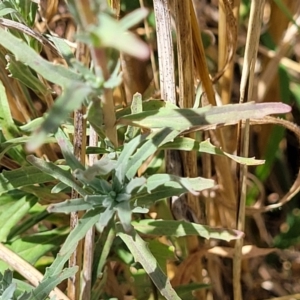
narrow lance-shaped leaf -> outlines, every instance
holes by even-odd
[[[177,106],[167,101],[167,102],[162,100],[152,99],[153,100],[143,101],[142,102],[142,111],[148,111],[157,110],[161,108],[165,107],[173,109],[179,108]],[[116,110],[116,115],[117,119],[119,119],[124,116],[131,114],[132,111],[130,106],[129,106],[127,107],[126,107],[117,111]]]
[[[178,137],[172,142],[167,143],[161,146],[160,149],[172,149],[186,151],[190,151],[194,150],[198,151],[202,153],[207,153],[217,155],[226,156],[238,163],[248,165],[258,165],[262,164],[266,161],[264,160],[260,160],[253,158],[245,158],[230,154],[215,146],[211,144],[209,139],[205,140],[206,141],[199,142],[191,138],[183,137]]]
[[[207,239],[213,238],[221,240],[229,241],[239,239],[243,237],[244,233],[240,231],[232,229],[216,228],[204,225],[189,222],[174,220],[151,220],[142,220],[138,222],[132,222],[132,224],[136,230],[144,234],[151,235],[157,235],[159,236],[164,235],[169,236],[180,237],[192,235],[198,235]]]
[[[108,155],[104,155],[101,159],[97,161],[91,166],[90,166],[85,170],[75,170],[75,172],[73,172],[74,176],[83,182],[89,182],[93,180],[96,176],[101,175],[107,175],[115,169],[117,162],[109,157]]]
[[[34,167],[30,166],[29,167],[25,167],[10,171],[3,171],[0,175],[0,194],[21,187],[31,185],[53,181],[53,177],[45,173]]]
[[[80,75],[60,65],[55,65],[49,62],[44,59],[22,40],[17,38],[13,35],[5,30],[5,29],[0,27],[0,37],[1,35],[0,43],[3,47],[7,49],[15,55],[16,59],[31,67],[35,71],[40,74],[46,79],[60,86],[66,87],[72,84],[72,82],[80,80]]]
[[[215,183],[214,181],[215,180],[198,177],[194,178],[186,178],[168,174],[154,174],[147,179],[147,181],[146,185],[149,193],[150,193],[155,189],[165,184],[170,187],[170,189],[178,187],[180,187],[184,188],[186,192],[190,192],[193,193],[196,191],[202,191],[202,190],[214,187]]]
[[[165,198],[169,198],[173,196],[178,196],[182,194],[187,192],[187,190],[178,183],[176,182],[169,182],[159,186],[159,187],[151,191],[150,195],[145,187],[143,188],[141,192],[139,194],[135,195],[135,201],[134,205],[144,207],[144,206],[148,207],[154,204],[155,202]]]
[[[140,144],[145,140],[146,136],[147,135],[138,135],[138,136],[131,140],[129,143],[125,144],[125,145],[117,161],[116,170],[116,176],[120,182],[123,182],[128,168],[129,160],[131,156]]]
[[[166,299],[173,300],[178,300],[180,299],[175,291],[172,287],[169,280],[160,267],[157,262],[155,258],[149,250],[146,244],[136,231],[133,230],[131,234],[127,234],[123,233],[120,227],[118,227],[118,234],[127,246],[137,262],[139,262],[150,277],[160,292]]]
[[[271,114],[280,114],[290,112],[291,107],[282,103],[257,103],[248,102],[250,103],[238,104],[232,104],[216,107],[207,106],[202,108],[194,109],[175,109],[161,108],[160,110],[150,111],[146,111],[138,114],[128,115],[120,118],[117,122],[118,124],[131,125],[147,128],[164,128],[168,127],[177,130],[182,131],[194,128],[201,128],[201,127],[213,124],[234,124],[243,119],[259,119]]]
[[[71,268],[67,268],[52,276],[43,279],[41,283],[31,292],[32,298],[30,299],[36,299],[43,300],[47,299],[50,292],[60,283],[66,279],[74,275],[78,270],[78,266],[76,266]]]
[[[49,133],[55,133],[61,123],[66,120],[70,113],[79,108],[83,102],[92,92],[92,88],[85,84],[80,82],[72,82],[68,87],[58,99],[56,99],[55,103],[49,112],[37,133],[33,134],[32,138],[28,145],[29,150],[33,150],[40,146],[44,141]]]
[[[50,212],[56,212],[65,213],[67,214],[72,212],[79,211],[87,210],[95,208],[97,206],[102,206],[103,200],[104,202],[107,197],[107,195],[90,195],[83,198],[73,199],[58,203],[50,205],[47,210]]]
[[[66,171],[52,163],[48,162],[46,162],[42,159],[37,158],[30,154],[27,158],[28,161],[37,168],[46,173],[59,180],[69,186],[73,188],[80,194],[83,196],[87,195],[87,192],[77,184],[70,173]]]
[[[71,167],[72,170],[79,169],[80,169],[84,170],[84,166],[80,163],[73,153],[74,153],[73,145],[72,144],[63,131],[59,128],[55,135],[56,140],[60,147],[63,155],[66,161],[67,165]]]
[[[141,94],[137,93],[133,96],[133,97],[131,105],[131,113],[134,114],[139,113],[143,111],[142,101],[142,97]],[[139,130],[139,129],[133,126],[128,126],[125,135],[125,141],[128,141],[132,139],[136,135]]]
[[[45,94],[50,92],[46,87],[32,72],[29,67],[25,65],[21,62],[20,61],[16,61],[14,57],[10,55],[7,54],[5,57],[8,63],[7,68],[11,74],[12,77],[17,79],[21,82],[26,86],[35,92],[40,95],[45,95]]]
[[[42,283],[53,276],[59,273],[63,268],[65,263],[70,257],[76,247],[78,242],[84,237],[89,229],[97,222],[99,218],[99,214],[101,211],[101,209],[94,209],[96,210],[91,210],[84,214],[84,215],[80,220],[74,229],[71,231],[62,247],[59,253],[50,267],[46,269],[46,273],[42,282]]]
[[[63,228],[62,228],[44,231],[44,232],[37,233],[24,236],[21,238],[15,239],[8,247],[13,251],[28,262],[34,265],[37,261],[39,259],[51,251],[56,250],[64,241],[66,237],[69,230],[67,227]]]
[[[90,37],[82,37],[85,41],[88,40],[95,46],[106,47],[112,47],[120,51],[136,57],[140,59],[147,59],[150,53],[148,46],[144,42],[139,39],[132,33],[128,31],[124,30],[125,25],[111,17],[105,13],[103,13],[98,16],[99,20],[99,26],[90,26]]]
[[[94,99],[93,98],[89,105],[87,110],[86,117],[90,124],[94,129],[99,136],[104,139],[105,137],[105,135],[103,125],[103,113],[101,104],[101,100],[98,98]]]
[[[148,14],[148,10],[145,8],[139,8],[141,9],[137,9],[123,17],[120,21],[119,23],[120,27],[124,30],[127,30],[136,25],[140,22],[145,18],[146,18]]]
[[[129,232],[132,228],[131,223],[131,216],[132,214],[129,201],[123,201],[116,206],[114,207],[117,212],[118,216],[123,227],[125,231],[125,232]]]
[[[49,40],[53,42],[60,53],[66,61],[70,67],[72,65],[71,63],[71,59],[75,58],[74,54],[69,46],[65,41],[63,38],[59,38],[51,35],[48,35]]]
[[[18,223],[28,212],[36,203],[38,200],[35,196],[31,195],[26,195],[17,201],[16,201],[8,208],[0,214],[0,240],[1,242],[5,242],[8,235],[11,229],[18,224]]]
[[[171,130],[170,128],[164,128],[158,132],[152,133],[147,139],[147,140],[138,150],[132,157],[128,163],[128,169],[126,173],[127,178],[131,179],[132,178],[133,178],[139,168],[142,164],[150,155],[154,154],[157,149],[162,145],[170,141],[174,140],[175,137],[178,136],[179,132]]]
[[[11,114],[9,103],[6,93],[5,88],[1,80],[0,81],[0,127],[4,136],[6,140],[9,140],[15,138],[19,136],[19,132],[18,128],[15,124]],[[24,159],[25,155],[23,150],[22,147],[18,146],[16,148],[12,149],[8,149],[10,156],[14,159],[20,164],[23,165],[24,163]]]

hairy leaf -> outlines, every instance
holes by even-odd
[[[201,177],[193,178],[185,178],[174,175],[164,174],[156,174],[149,177],[146,184],[149,193],[161,186],[168,186],[170,190],[182,187],[187,192],[195,193],[195,191],[201,191],[205,189],[211,188],[215,185],[214,180],[202,178]]]
[[[163,108],[159,110],[142,112],[143,113],[128,115],[120,118],[117,123],[127,125],[133,125],[145,128],[164,128],[168,127],[174,130],[184,131],[193,128],[200,128],[207,125],[216,124],[234,124],[243,119],[258,119],[271,114],[280,114],[289,112],[292,109],[288,105],[281,103],[259,103],[257,104],[249,102],[250,103],[238,104],[231,104],[218,107],[206,106],[202,108],[194,109],[173,109]]]
[[[163,236],[161,235],[180,237],[192,235],[198,235],[207,239],[213,238],[216,239],[228,241],[239,239],[243,237],[244,233],[240,231],[232,229],[214,228],[209,226],[192,223],[183,221],[171,220],[142,220],[138,222],[132,222],[132,224],[136,230],[144,234],[154,235]]]
[[[209,139],[205,140],[206,141],[199,142],[191,138],[185,137],[178,137],[172,142],[167,143],[159,148],[164,149],[170,149],[186,151],[190,151],[194,150],[198,151],[202,153],[207,153],[217,155],[226,156],[230,158],[238,163],[248,165],[258,165],[262,164],[266,161],[264,160],[260,160],[253,158],[245,158],[230,154],[215,146],[211,144]]]

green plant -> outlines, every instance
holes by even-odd
[[[195,236],[227,241],[240,239],[244,234],[239,230],[216,228],[180,220],[154,219],[150,218],[150,209],[160,200],[189,193],[197,196],[201,191],[215,187],[215,182],[211,179],[199,177],[191,178],[164,173],[161,167],[151,173],[147,168],[139,173],[143,166],[147,166],[147,160],[168,150],[196,151],[199,155],[205,153],[226,157],[243,165],[260,165],[265,161],[230,154],[215,146],[207,139],[187,137],[186,134],[196,131],[200,133],[222,126],[237,124],[241,120],[251,119],[266,123],[265,117],[271,114],[282,114],[290,111],[290,107],[282,103],[250,103],[226,105],[222,107],[180,108],[165,101],[152,99],[145,101],[139,93],[135,94],[130,107],[114,107],[112,92],[121,82],[120,63],[117,53],[123,52],[143,60],[149,56],[148,46],[130,32],[130,28],[143,20],[148,12],[144,9],[138,10],[116,21],[107,7],[103,8],[96,0],[94,10],[80,10],[80,2],[70,1],[69,5],[82,29],[77,35],[78,42],[90,46],[92,54],[92,68],[87,67],[75,57],[69,47],[62,39],[51,37],[51,49],[56,51],[68,63],[68,68],[48,62],[39,54],[40,48],[26,34],[0,28],[1,60],[5,62],[8,72],[19,85],[29,106],[33,106],[29,91],[42,99],[57,85],[62,90],[49,110],[42,116],[35,115],[24,125],[12,118],[9,102],[6,79],[1,76],[0,95],[1,157],[8,157],[16,161],[19,167],[13,170],[3,170],[0,176],[0,189],[1,199],[0,240],[13,250],[18,251],[30,263],[35,264],[50,252],[54,253],[45,264],[47,267],[43,278],[37,288],[30,287],[27,294],[23,294],[15,299],[47,299],[49,293],[63,281],[81,270],[76,267],[65,266],[78,244],[92,227],[96,226],[96,249],[94,257],[91,300],[106,296],[105,285],[110,251],[113,249],[119,260],[137,267],[143,279],[149,276],[161,294],[168,299],[177,299],[193,290],[210,287],[199,282],[174,289],[165,273],[165,260],[175,256],[173,251],[152,237],[166,236],[171,240],[178,237]],[[78,129],[69,116],[82,107],[86,109],[85,118],[88,125],[87,136],[91,139],[94,130],[99,142],[82,150],[84,154],[102,154],[101,158],[87,167],[77,159],[71,138]],[[17,18],[20,24],[30,25],[29,20],[22,20],[28,8],[33,16],[37,10],[34,4],[23,7],[16,1],[12,2],[21,12],[10,6],[10,1],[3,1],[0,12],[12,19]],[[51,237],[46,226],[39,221],[53,219],[79,211],[83,213],[78,222],[69,232],[64,221],[55,221],[59,228],[50,228]],[[35,151],[43,145],[59,145],[59,155],[52,161],[32,155],[27,155],[27,151]],[[12,283],[12,274],[6,271],[0,279],[4,282],[1,296],[14,299],[17,287]],[[42,227],[34,234],[28,237],[27,230],[38,224]],[[59,201],[46,207],[40,204],[40,200]],[[90,24],[86,20],[89,13],[93,14],[94,22]],[[70,199],[71,190],[78,192],[78,197]],[[28,241],[32,243],[32,252],[26,249]],[[1,264],[1,271],[5,270],[8,264]],[[120,243],[118,251],[114,243]],[[169,210],[165,207],[165,217]],[[157,253],[161,250],[163,258]]]

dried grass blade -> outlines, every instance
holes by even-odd
[[[259,41],[260,36],[262,16],[265,0],[254,0],[251,4],[249,26],[247,36],[245,54],[240,89],[240,103],[243,103],[247,99],[252,99],[253,93],[254,69],[256,61]],[[247,178],[248,166],[242,166],[240,170],[240,175],[239,198],[238,208],[237,229],[243,231],[245,224],[246,197],[247,187]],[[241,286],[241,271],[242,255],[243,239],[239,239],[235,245],[235,253],[233,261],[233,285],[234,299],[238,300],[242,299]],[[246,120],[242,133],[237,136],[240,136],[241,153],[244,157],[248,157],[249,149],[249,138],[250,124],[249,120]],[[248,92],[246,96],[246,93],[247,84],[248,86]]]

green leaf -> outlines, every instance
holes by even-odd
[[[120,26],[123,30],[127,30],[141,22],[145,18],[146,18],[148,14],[148,10],[145,8],[139,8],[141,9],[137,9],[123,17],[120,21],[119,24]]]
[[[140,188],[142,185],[146,183],[146,179],[143,177],[137,177],[130,180],[130,182],[126,185],[125,189],[125,193],[129,194],[133,194],[131,193],[136,189]]]
[[[199,142],[191,138],[183,137],[178,137],[172,142],[167,143],[160,147],[160,149],[170,149],[186,151],[192,151],[194,150],[203,153],[207,153],[215,155],[226,156],[238,163],[248,165],[257,165],[264,164],[266,160],[260,160],[253,158],[245,158],[230,154],[211,144],[209,139],[205,140],[206,141]]]
[[[9,100],[7,98],[5,88],[1,80],[0,81],[0,127],[5,138],[8,141],[19,136],[19,132],[18,128],[15,124],[12,117],[9,104]],[[6,150],[2,155],[7,151],[10,156],[20,164],[24,164],[25,153],[24,152],[22,148],[23,147],[17,146],[16,148],[10,149],[6,149]]]
[[[138,136],[131,140],[129,143],[125,144],[125,145],[117,161],[116,170],[116,176],[121,183],[124,181],[125,177],[129,164],[129,160],[131,156],[139,145],[145,140],[146,136],[144,135],[138,135]]]
[[[161,185],[155,189],[151,191],[150,195],[145,187],[138,194],[134,195],[136,201],[135,205],[143,207],[144,206],[148,207],[152,205],[157,201],[177,195],[180,195],[187,192],[185,188],[183,187],[178,183],[170,182],[172,183],[166,183]]]
[[[173,104],[168,101],[153,99],[150,100],[142,101],[142,111],[147,111],[158,110],[164,107],[174,109],[178,108],[177,106]],[[124,116],[129,115],[132,113],[131,106],[121,109],[116,111],[116,115],[117,119],[118,119]]]
[[[72,82],[80,80],[80,75],[60,65],[55,65],[49,62],[44,59],[29,46],[24,42],[11,34],[4,29],[0,27],[0,37],[1,35],[0,43],[2,46],[10,51],[15,55],[16,59],[31,67],[35,71],[40,74],[46,79],[60,86],[66,87],[71,85]]]
[[[196,290],[211,288],[211,286],[210,284],[206,284],[194,282],[188,284],[179,286],[175,288],[176,293],[177,292],[181,299],[192,299],[192,292]]]
[[[102,206],[102,202],[109,196],[105,195],[89,195],[91,196],[86,196],[84,199],[82,198],[67,200],[63,202],[55,204],[50,205],[47,210],[52,213],[55,212],[66,213],[66,214],[77,211],[80,211],[92,209],[97,206]]]
[[[14,241],[9,245],[7,245],[10,249],[16,253],[21,257],[31,264],[34,265],[38,259],[47,253],[56,249],[63,243],[66,237],[68,230],[65,228],[56,229],[30,235],[31,236],[24,236]]]
[[[60,182],[54,186],[51,190],[51,193],[56,194],[56,193],[65,192],[67,193],[71,191],[71,188],[65,184],[61,182]]]
[[[18,200],[10,203],[10,206],[6,208],[6,210],[1,212],[0,217],[0,240],[1,242],[5,242],[10,231],[28,212],[32,206],[36,203],[38,199],[35,196],[31,195],[26,195],[24,196]]]
[[[5,138],[8,140],[15,137],[19,136],[19,131],[13,120],[10,110],[9,102],[7,98],[5,88],[1,80],[0,82],[0,125]]]
[[[234,124],[243,119],[258,119],[271,114],[280,114],[289,112],[292,109],[288,105],[281,103],[255,103],[250,102],[242,104],[231,104],[218,107],[206,106],[202,108],[194,109],[175,109],[161,108],[160,110],[148,111],[137,114],[129,115],[120,118],[117,122],[119,124],[129,125],[147,128],[164,128],[168,127],[174,130],[183,131],[193,128],[194,129],[204,127],[208,125],[227,124]]]
[[[53,177],[46,174],[42,172],[34,167],[28,166],[30,167],[24,167],[14,170],[10,171],[6,171],[4,170],[0,175],[0,195],[4,192],[8,191],[24,186],[53,181]]]
[[[0,299],[3,300],[13,300],[13,296],[15,292],[17,287],[15,283],[11,283],[4,291],[0,297],[1,297]]]
[[[36,225],[41,221],[45,219],[45,218],[49,216],[49,214],[45,209],[44,207],[41,207],[39,211],[33,214],[28,218],[21,222],[16,226],[13,227],[10,232],[7,238],[7,240],[10,240],[14,238],[18,235],[20,235],[31,228]]]
[[[61,128],[58,128],[58,130],[55,135],[55,137],[59,146],[60,146],[62,153],[66,161],[66,164],[73,170],[77,169],[81,169],[84,170],[84,166],[80,163],[73,153],[74,153],[74,148],[72,144],[65,134]]]
[[[81,106],[83,102],[93,91],[91,87],[83,83],[79,82],[72,82],[66,89],[61,96],[57,98],[53,106],[46,117],[39,130],[33,135],[31,140],[28,144],[28,149],[31,151],[35,150],[37,147],[41,146],[44,141],[49,133],[54,133],[58,130],[59,125],[69,117],[70,113],[77,109]]]
[[[47,277],[46,279],[44,278],[40,284],[31,292],[33,299],[45,300],[48,296],[51,291],[60,283],[66,279],[74,275],[78,270],[78,266],[70,268],[68,268],[61,271],[52,276]]]
[[[101,104],[101,100],[98,98],[94,99],[93,98],[89,105],[87,110],[86,117],[89,122],[99,136],[103,139],[105,138],[105,135],[103,125],[103,113]]]
[[[157,149],[162,145],[172,140],[177,136],[178,136],[179,132],[171,130],[170,128],[163,128],[163,129],[159,131],[149,135],[147,138],[147,140],[138,150],[127,163],[128,167],[128,169],[126,173],[127,178],[129,179],[133,178],[142,164],[150,155],[154,154]]]
[[[72,65],[71,60],[72,59],[76,58],[75,57],[71,49],[64,39],[50,35],[47,35],[47,38],[54,43],[54,44],[60,53],[66,61],[70,67]]]
[[[60,181],[73,188],[80,194],[83,196],[87,195],[87,192],[81,187],[77,184],[72,176],[69,172],[64,170],[61,168],[50,162],[46,162],[42,159],[37,158],[30,154],[27,158],[28,162],[29,162],[34,166],[43,172],[50,175]]]
[[[80,198],[76,199],[66,200],[66,201],[51,205],[47,208],[48,212],[53,213],[64,213],[68,214],[72,212],[87,210],[91,209],[93,208],[93,204],[86,202],[83,198]]]
[[[15,13],[16,11],[15,9],[9,8],[2,8],[4,9],[0,9],[0,17],[2,17],[8,14]]]
[[[142,101],[142,97],[141,94],[137,93],[133,96],[133,97],[131,105],[131,113],[135,114],[143,111]],[[127,142],[134,138],[138,132],[139,130],[139,129],[133,126],[128,126],[125,135],[125,142]]]
[[[214,228],[209,226],[192,223],[183,221],[171,220],[152,220],[148,219],[146,220],[142,220],[138,222],[134,221],[132,224],[137,231],[149,235],[155,235],[162,236],[160,235],[180,237],[192,235],[198,235],[204,238],[208,239],[213,238],[215,239],[229,241],[239,239],[243,237],[244,233],[240,231],[232,229]]]
[[[108,225],[109,221],[111,220],[115,213],[115,211],[113,207],[112,206],[108,206],[105,211],[100,214],[99,220],[96,225],[97,230],[101,233],[102,233],[104,228]]]
[[[81,181],[85,183],[88,183],[92,181],[95,177],[99,175],[101,176],[106,175],[110,173],[115,169],[116,165],[117,162],[109,157],[108,155],[103,155],[100,160],[96,161],[92,166],[87,167],[87,169],[82,171],[83,170],[74,170],[73,175]]]
[[[131,216],[132,214],[129,201],[123,201],[113,208],[116,210],[121,223],[125,231],[125,232],[129,232],[132,228],[131,223]]]
[[[158,264],[155,258],[149,250],[146,244],[136,231],[132,231],[131,235],[122,232],[119,225],[119,232],[118,234],[127,246],[137,262],[141,264],[156,286],[160,292],[166,299],[173,300],[179,300],[180,298],[172,287],[169,280]]]
[[[44,117],[39,117],[30,121],[23,125],[19,127],[23,132],[30,133],[37,129],[41,126],[44,121],[46,115],[42,116]]]
[[[51,266],[47,269],[43,280],[41,284],[47,281],[47,279],[57,275],[63,269],[64,265],[70,257],[74,251],[79,241],[85,236],[87,232],[99,219],[99,214],[101,211],[101,209],[94,209],[96,210],[91,210],[84,214],[83,216],[79,221],[75,228],[71,231],[62,247]]]
[[[156,174],[151,176],[147,179],[147,183],[146,185],[149,193],[161,186],[167,186],[171,189],[180,187],[184,188],[185,192],[190,192],[194,194],[198,194],[195,192],[202,191],[202,190],[214,187],[215,183],[214,180],[199,177],[193,178],[188,178],[180,177],[175,175],[163,174]]]
[[[12,77],[17,79],[30,89],[37,93],[37,95],[44,95],[51,92],[47,88],[45,84],[40,81],[33,73],[29,67],[20,62],[15,60],[15,58],[11,55],[7,54],[5,57],[8,63],[7,64],[7,68],[11,74]]]
[[[91,35],[88,37],[82,37],[84,42],[90,41],[94,46],[99,47],[111,47],[116,49],[120,51],[136,57],[140,59],[147,59],[150,52],[148,46],[144,42],[137,38],[134,34],[129,31],[124,30],[124,27],[128,21],[126,18],[126,23],[124,24],[115,20],[115,19],[104,13],[100,13],[98,19],[99,26],[90,26],[89,30]]]
[[[156,259],[162,269],[165,273],[167,272],[166,265],[167,261],[172,260],[176,260],[175,257],[175,247],[173,246],[169,246],[160,242],[157,240],[151,240],[148,245],[149,249],[153,255]]]

